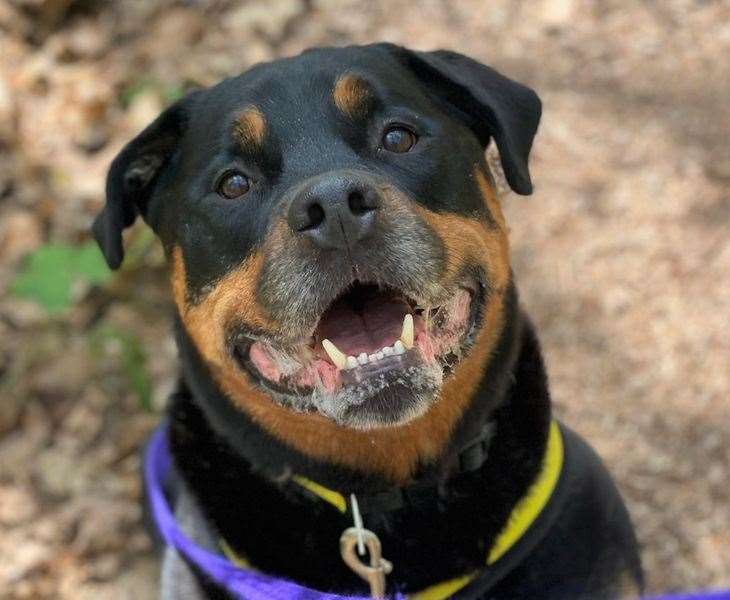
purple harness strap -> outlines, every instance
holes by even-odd
[[[174,549],[192,563],[214,582],[236,597],[245,600],[370,600],[363,596],[345,596],[317,591],[297,584],[293,582],[240,568],[223,556],[209,551],[196,544],[185,535],[178,525],[163,490],[163,485],[171,465],[167,433],[167,425],[164,423],[154,431],[145,453],[144,474],[147,494],[153,520],[160,535],[166,544]],[[404,596],[397,594],[394,599],[405,600]]]
[[[345,596],[317,591],[292,582],[238,567],[223,556],[209,551],[197,545],[182,532],[175,519],[164,493],[163,486],[171,465],[167,433],[167,425],[164,421],[153,433],[145,453],[144,474],[149,505],[154,523],[165,543],[173,548],[213,581],[235,597],[244,600],[370,600],[364,596]],[[730,600],[730,590],[695,594],[656,597],[652,600]],[[405,596],[399,593],[390,597],[394,600],[406,600]]]
[[[717,591],[710,591],[702,593],[689,594],[671,595],[655,597],[646,600],[730,600],[730,590],[719,590]]]

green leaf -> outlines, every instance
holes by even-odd
[[[171,84],[164,87],[163,91],[163,95],[166,102],[170,104],[181,98],[184,94],[185,90],[183,86],[178,84]]]
[[[103,284],[111,277],[111,273],[95,243],[90,241],[80,246],[75,246],[64,244],[48,244],[41,247],[29,256],[24,266],[16,276],[10,287],[10,291],[15,295],[33,300],[39,304],[51,315],[63,312],[74,302],[74,292],[78,286]]]
[[[135,100],[139,96],[146,93],[151,92],[159,96],[165,103],[170,104],[183,96],[185,92],[184,86],[179,83],[166,83],[155,78],[151,77],[144,77],[135,81],[123,89],[118,97],[123,107],[128,108]]]
[[[137,96],[150,90],[155,90],[158,88],[158,84],[153,78],[141,78],[124,88],[119,95],[120,102],[125,109],[130,106]]]
[[[96,242],[90,241],[82,245],[74,248],[75,271],[78,277],[83,278],[90,284],[103,284],[111,278],[112,274]]]

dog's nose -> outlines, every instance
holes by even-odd
[[[298,193],[291,202],[288,214],[288,222],[294,232],[308,237],[321,248],[331,249],[336,248],[340,249],[351,248],[371,232],[380,203],[379,195],[373,185],[356,176],[339,174],[321,176]]]

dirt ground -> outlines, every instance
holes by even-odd
[[[139,447],[156,422],[175,375],[175,352],[170,336],[170,309],[161,252],[140,227],[130,232],[136,260],[103,286],[74,286],[72,306],[54,315],[10,291],[29,254],[48,243],[85,243],[90,220],[102,203],[105,169],[120,147],[169,101],[191,86],[211,84],[258,61],[294,54],[307,47],[386,40],[422,49],[448,47],[481,59],[537,89],[544,102],[544,116],[531,161],[536,191],[532,197],[504,196],[521,299],[541,331],[558,415],[593,442],[616,476],[636,524],[652,592],[730,586],[730,201],[730,60],[730,3],[726,0],[490,0],[272,1],[268,2],[0,0],[0,598],[154,599],[158,565],[140,523]]]

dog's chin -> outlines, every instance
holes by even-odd
[[[315,400],[318,411],[342,425],[358,429],[366,429],[402,425],[423,415],[436,400],[443,381],[443,370],[436,365],[425,365],[408,356],[399,365],[396,358],[389,362],[396,364],[383,365],[383,371],[366,378],[360,383],[344,386],[340,392],[334,395],[324,394]]]
[[[479,324],[485,289],[479,283],[469,282],[455,287],[441,303],[420,303],[397,289],[370,284],[355,284],[343,292],[320,317],[312,335],[297,343],[283,344],[269,337],[254,339],[242,329],[231,334],[231,350],[244,376],[266,392],[274,402],[294,411],[318,414],[344,426],[362,430],[403,425],[425,414],[438,399],[444,380],[455,370],[472,345]]]

